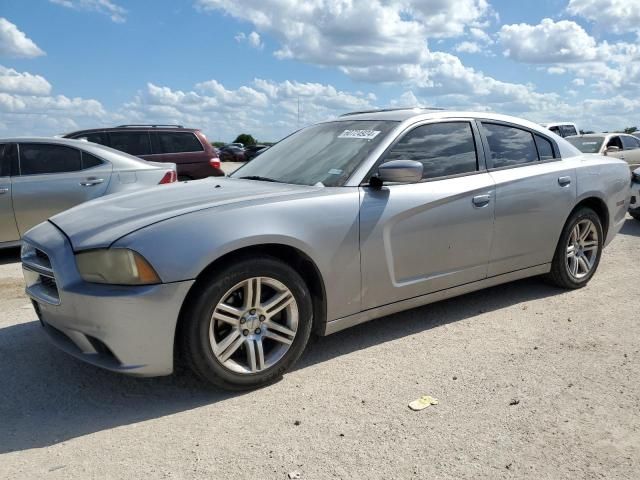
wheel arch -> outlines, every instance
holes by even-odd
[[[228,252],[214,260],[202,270],[195,280],[183,302],[176,327],[174,339],[174,347],[175,353],[174,358],[178,358],[180,354],[177,350],[179,343],[178,339],[181,334],[181,327],[184,322],[186,307],[190,302],[193,296],[198,294],[199,287],[217,271],[241,259],[258,255],[274,257],[293,268],[299,273],[305,282],[311,295],[313,308],[313,322],[312,331],[321,335],[326,319],[326,290],[322,275],[315,262],[305,253],[299,249],[290,245],[275,243],[267,243],[242,247]]]
[[[568,216],[565,224],[574,212],[580,208],[587,207],[593,210],[597,214],[601,221],[603,230],[603,245],[607,238],[609,228],[610,216],[606,202],[601,198],[592,194],[580,200],[572,210]]]

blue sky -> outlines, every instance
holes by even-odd
[[[175,122],[202,128],[211,140],[232,140],[238,132],[248,132],[264,140],[276,140],[301,125],[329,118],[346,111],[389,106],[430,105],[459,109],[490,110],[526,117],[535,121],[573,120],[585,129],[616,129],[640,124],[640,0],[539,0],[535,1],[459,0],[139,0],[3,0],[0,15],[0,135],[51,135],[74,129],[130,122]],[[297,114],[298,100],[301,106],[301,120]]]

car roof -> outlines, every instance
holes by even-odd
[[[125,131],[151,131],[174,132],[186,132],[195,133],[200,131],[199,129],[191,128],[187,128],[180,126],[164,126],[142,125],[134,125],[128,126],[120,125],[122,126],[108,127],[104,127],[79,130],[66,133],[61,136],[65,137],[71,135],[87,134],[106,131],[106,132]]]
[[[83,140],[54,137],[14,137],[12,138],[1,138],[0,143],[40,143],[67,146],[82,150],[108,161],[113,164],[115,168],[122,169],[133,168],[137,169],[152,168],[157,168],[156,166],[142,159],[112,148]]]

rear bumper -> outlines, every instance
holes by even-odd
[[[631,185],[630,201],[629,210],[640,210],[640,183],[634,181]]]
[[[139,376],[156,376],[172,374],[175,330],[180,309],[193,281],[138,287],[126,287],[91,284],[84,282],[77,271],[74,255],[70,245],[62,233],[50,223],[44,223],[29,232],[25,238],[26,242],[40,250],[48,256],[55,279],[54,299],[49,295],[42,295],[37,285],[26,290],[32,300],[45,331],[53,343],[66,352],[84,361],[109,370]],[[24,266],[29,276],[33,269],[28,262]]]

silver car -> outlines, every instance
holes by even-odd
[[[52,216],[81,203],[116,192],[131,191],[176,180],[175,164],[154,164],[106,147],[84,141],[52,138],[17,138],[13,139],[0,139],[0,248],[20,245],[20,237],[31,228]]]
[[[609,133],[607,134],[589,134],[567,137],[566,139],[583,153],[604,155],[623,160],[627,162],[632,170],[640,167],[640,139],[633,135],[618,133]]]
[[[483,288],[540,274],[562,288],[582,288],[596,272],[602,251],[622,226],[628,205],[630,178],[625,162],[580,153],[571,144],[532,122],[494,114],[405,109],[351,114],[306,128],[290,135],[228,177],[182,183],[92,202],[50,219],[27,233],[22,254],[27,289],[43,326],[53,342],[72,355],[97,366],[136,376],[170,375],[179,357],[205,380],[222,387],[236,389],[256,387],[278,379],[299,358],[313,332],[324,336],[372,319]]]

